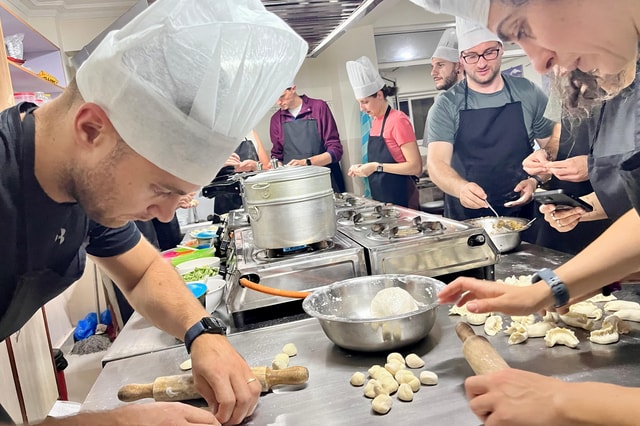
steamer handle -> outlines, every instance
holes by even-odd
[[[310,292],[303,292],[287,290],[283,290],[259,284],[252,282],[245,278],[240,278],[239,282],[241,286],[249,288],[253,290],[268,294],[273,295],[292,298],[298,298],[303,299],[312,293]]]

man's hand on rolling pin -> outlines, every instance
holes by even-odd
[[[209,334],[203,334],[194,340],[191,348],[192,372],[196,389],[208,403],[220,423],[237,425],[252,414],[257,406],[262,387],[243,358],[238,354],[224,336]]]
[[[469,377],[465,381],[465,389],[471,410],[487,426],[506,426],[517,425],[524,426],[562,424],[563,412],[569,408],[560,405],[558,396],[567,394],[573,390],[565,388],[571,385],[556,379],[525,371],[509,368],[493,373]]]
[[[547,163],[548,171],[562,181],[579,182],[585,181],[589,179],[588,172],[588,161],[586,155],[572,157],[561,161],[553,161]]]
[[[462,205],[467,208],[473,209],[488,208],[486,200],[487,195],[483,189],[476,183],[472,182],[468,182],[462,186],[459,193],[459,198]]]
[[[466,277],[459,277],[446,286],[438,295],[439,304],[456,303],[457,307],[467,303],[467,309],[471,312],[476,313],[499,312],[511,315],[526,315],[540,311],[551,305],[553,301],[552,295],[548,285],[543,281],[524,287],[513,286],[495,282]]]

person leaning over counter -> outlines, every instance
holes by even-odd
[[[346,66],[350,82],[360,106],[360,110],[370,115],[373,119],[368,138],[367,151],[369,163],[352,165],[348,172],[348,176],[368,177],[373,199],[419,210],[419,196],[416,183],[417,178],[422,172],[422,162],[413,128],[409,119],[402,111],[392,109],[387,100],[387,96],[397,96],[397,87],[392,88],[385,85],[376,68],[368,57],[363,56],[355,61],[347,61]]]
[[[457,220],[462,220],[492,215],[487,202],[501,215],[533,219],[535,206],[530,200],[539,180],[527,176],[522,167],[522,161],[533,151],[534,141],[546,148],[555,123],[543,117],[547,99],[543,92],[529,80],[499,73],[504,48],[497,36],[475,23],[458,18],[456,23],[460,56],[467,77],[448,91],[437,97],[429,112],[424,136],[428,143],[427,165],[431,179],[445,194],[444,216]]]
[[[140,234],[132,220],[171,219],[181,198],[209,182],[212,176],[212,162],[221,165],[234,145],[264,115],[280,93],[268,88],[279,87],[294,76],[307,51],[307,44],[277,16],[267,11],[258,0],[158,0],[124,27],[108,34],[77,72],[76,77],[58,98],[40,107],[24,102],[0,112],[0,198],[1,248],[4,255],[0,261],[0,342],[19,330],[34,312],[81,277],[87,252],[120,288],[135,309],[157,326],[184,341],[192,356],[195,385],[212,409],[206,410],[179,403],[132,404],[112,411],[82,414],[59,420],[47,420],[42,424],[238,424],[255,410],[262,388],[248,366],[223,335],[226,327],[212,320],[169,263]],[[5,410],[0,407],[0,422],[12,422]],[[245,59],[255,64],[244,68]],[[265,88],[256,94],[255,86]]]
[[[271,157],[277,159],[280,163],[293,166],[303,166],[307,165],[326,166],[331,170],[331,181],[334,192],[341,193],[345,191],[345,185],[340,163],[343,153],[343,149],[335,120],[327,103],[323,100],[311,98],[305,95],[298,95],[296,84],[291,84],[281,94],[277,101],[278,111],[271,116],[270,123],[270,136],[272,144]]]
[[[538,72],[545,73],[558,64],[568,82],[564,98],[565,108],[590,109],[594,101],[591,96],[583,97],[590,87],[598,85],[612,97],[635,78],[640,36],[640,4],[635,0],[622,0],[614,2],[559,0],[411,0],[434,12],[458,14],[485,24],[507,41],[515,41],[524,49]],[[471,312],[501,312],[513,315],[529,314],[551,306],[566,310],[566,305],[596,292],[609,283],[619,280],[637,270],[640,257],[640,152],[621,163],[620,172],[634,209],[626,213],[595,241],[565,264],[552,271],[548,269],[537,273],[543,279],[530,286],[518,287],[467,278],[457,278],[438,295],[440,303],[466,304]],[[640,389],[601,383],[567,383],[557,379],[515,369],[506,369],[495,373],[467,378],[465,385],[471,408],[486,426],[509,425],[636,425],[640,416]],[[635,99],[635,142],[640,138],[640,102]]]
[[[455,28],[450,28],[444,31],[432,56],[431,61],[432,67],[431,76],[433,79],[437,90],[446,91],[464,78],[464,74],[463,69],[460,63],[460,59],[458,51],[458,42]]]

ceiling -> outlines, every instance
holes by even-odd
[[[279,16],[293,28],[309,45],[309,56],[315,56],[333,41],[339,37],[348,27],[363,17],[384,0],[303,0],[293,1],[271,0],[261,0],[266,8]],[[115,19],[126,13],[132,6],[136,4],[138,0],[9,0],[14,6],[27,16],[55,16],[61,19],[98,18],[111,17]]]

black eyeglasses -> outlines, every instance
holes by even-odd
[[[497,58],[501,48],[497,48],[487,49],[484,53],[480,54],[472,53],[462,56],[463,60],[468,64],[474,64],[478,62],[480,58],[484,58],[487,61],[495,60]]]

